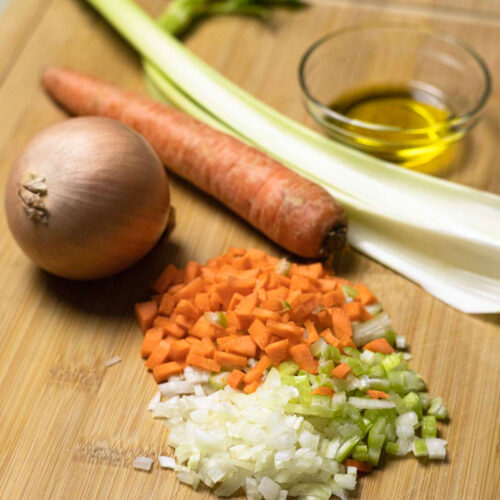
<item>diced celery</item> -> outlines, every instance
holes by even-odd
[[[382,362],[382,365],[387,373],[394,369],[401,363],[402,359],[402,358],[401,354],[397,353],[393,353],[387,356],[386,356]]]
[[[333,368],[334,368],[334,364],[333,360],[326,360],[324,361],[320,361],[319,366],[319,372],[320,374],[324,374],[330,376]]]
[[[297,374],[299,376],[307,376],[310,374],[307,371],[300,369]]]
[[[285,412],[308,416],[313,416],[327,418],[333,418],[335,412],[331,409],[320,406],[305,405],[299,404],[287,403],[284,408]]]
[[[393,370],[388,372],[387,377],[389,381],[391,389],[399,393],[405,393],[406,374],[407,373],[403,371]]]
[[[390,387],[390,383],[388,379],[384,378],[370,378],[369,381],[369,387],[372,389],[384,391],[388,391]]]
[[[381,440],[381,446],[379,447],[369,447],[368,454],[368,461],[371,465],[376,466],[378,466],[382,450],[383,443],[385,439],[382,435],[379,440],[380,442]]]
[[[345,296],[347,296],[351,298],[353,298],[357,297],[358,293],[356,289],[346,284],[345,284],[343,285],[342,286],[342,290]]]
[[[423,410],[426,411],[427,411],[430,406],[430,398],[428,393],[426,392],[418,392],[418,395],[420,399],[422,406]]]
[[[313,394],[311,400],[311,405],[314,406],[320,406],[328,408],[331,408],[331,396],[318,394]]]
[[[229,327],[228,326],[228,323],[227,318],[225,313],[220,311],[216,311],[218,312],[206,312],[204,316],[206,320],[212,324],[225,328]]]
[[[397,349],[401,350],[405,350],[407,348],[407,344],[405,336],[401,335],[396,335],[395,341],[395,345]]]
[[[386,332],[385,337],[386,339],[391,346],[394,346],[396,341],[396,333],[391,329],[390,329]]]
[[[319,339],[319,340],[313,343],[310,347],[311,353],[312,353],[314,357],[319,358],[326,349],[327,349],[328,345],[326,341],[322,338]]]
[[[448,413],[446,408],[442,403],[442,398],[437,397],[439,398],[435,398],[431,399],[430,406],[429,411],[428,409],[428,414],[431,415],[435,416],[438,420],[444,420],[448,417]]]
[[[395,442],[387,442],[385,446],[385,452],[392,455],[398,455],[399,451],[399,444]]]
[[[418,373],[413,370],[409,370],[405,372],[405,386],[406,392],[412,391],[415,392],[420,392],[426,389],[426,385],[422,378]]]
[[[293,361],[289,360],[290,361],[285,361],[281,363],[278,367],[278,372],[279,370],[280,375],[291,376],[289,375],[294,375],[298,372],[299,368],[299,366],[295,363]]]
[[[422,418],[422,439],[431,438],[436,438],[437,434],[436,417],[433,415],[427,415]]]
[[[365,373],[365,369],[363,365],[359,359],[354,358],[347,356],[342,356],[341,358],[342,362],[343,362],[349,365],[351,369],[351,371],[355,376],[359,376],[364,374]]]
[[[414,456],[417,457],[423,457],[428,455],[428,452],[426,443],[425,439],[416,439],[412,444]]]
[[[403,401],[408,408],[413,411],[418,415],[419,419],[421,419],[423,414],[422,407],[420,400],[417,394],[413,392],[409,392],[403,399]]]
[[[230,375],[230,372],[220,372],[222,373],[214,374],[210,375],[209,379],[209,383],[210,387],[214,390],[220,390],[224,388],[227,384],[227,381]]]
[[[363,461],[367,461],[368,459],[368,446],[363,444],[363,445],[356,445],[352,453],[352,457],[356,460]]]
[[[379,303],[375,304],[373,304],[365,306],[365,309],[373,316],[375,316],[381,312],[382,310],[383,309],[381,304]]]
[[[361,436],[353,436],[346,440],[340,447],[335,456],[335,460],[339,462],[343,462],[349,455],[354,447],[358,444],[361,439]]]
[[[275,267],[275,272],[278,274],[285,275],[283,276],[288,276],[289,273],[291,268],[291,262],[290,262],[284,258],[278,261]]]
[[[354,348],[350,347],[344,347],[343,349],[346,354],[354,358],[359,358],[361,353],[360,351]]]
[[[398,414],[401,415],[406,413],[411,410],[406,406],[406,405],[401,397],[396,393],[391,391],[392,392],[389,392],[391,399],[395,404],[396,406],[395,408]]]
[[[370,377],[379,378],[385,378],[386,376],[385,370],[381,364],[377,364],[373,366],[372,366],[368,369],[367,373]]]
[[[289,385],[296,388],[299,393],[299,402],[303,405],[311,405],[311,389],[307,372],[306,375],[299,375],[295,376],[283,375],[281,379],[283,385]]]

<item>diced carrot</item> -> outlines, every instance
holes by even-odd
[[[358,302],[352,301],[354,302],[346,303],[342,304],[341,307],[347,314],[351,322],[355,321],[359,321],[361,320],[362,312],[362,305]]]
[[[186,329],[175,323],[167,319],[165,320],[162,318],[158,325],[158,326],[162,326],[166,334],[166,335],[170,335],[179,339],[184,337],[186,333]],[[159,320],[160,316],[156,319]]]
[[[326,279],[319,279],[317,283],[319,288],[322,293],[327,293],[337,289],[337,285],[338,286],[336,281],[329,278],[324,278]]]
[[[243,356],[250,357],[255,357],[257,353],[257,346],[253,340],[249,335],[244,335],[242,336],[229,338],[223,345],[223,350],[227,352],[231,352],[235,354],[239,354]]]
[[[343,379],[345,379],[351,370],[350,366],[344,363],[340,363],[339,365],[332,369],[331,375],[336,378]]]
[[[245,255],[246,251],[247,250],[237,247],[230,247],[227,253],[233,256],[241,257],[241,256]]]
[[[291,284],[291,278],[288,277],[280,274],[277,274],[276,276],[276,280],[279,287],[283,286],[289,289]]]
[[[319,340],[319,336],[315,326],[313,322],[310,320],[306,320],[304,324],[306,329],[308,341],[310,345],[318,340]]]
[[[312,391],[312,395],[317,395],[315,394],[331,396],[334,394],[334,390],[329,387],[321,386]]]
[[[372,471],[372,466],[370,463],[356,460],[352,459],[346,459],[344,463],[345,463],[346,468],[347,467],[351,466],[356,468],[357,470],[361,472],[368,473]]]
[[[242,383],[245,375],[244,372],[240,371],[241,370],[234,369],[231,373],[227,380],[228,385],[234,389],[238,389]]]
[[[170,318],[173,321],[182,328],[186,329],[184,330],[189,330],[196,322],[198,318],[196,317],[188,317],[183,314],[179,314],[174,311]]]
[[[210,337],[206,336],[201,339],[202,346],[203,344],[205,351],[205,356],[211,358],[213,357],[216,349],[215,350],[215,345],[211,339]]]
[[[321,310],[316,316],[316,323],[318,327],[318,328],[322,329],[329,328],[332,326],[332,321],[331,314],[326,310]]]
[[[311,284],[310,280],[306,277],[296,274],[294,274],[291,279],[291,281],[290,288],[293,290],[297,289],[305,292],[311,290]]]
[[[389,397],[391,396],[383,391],[375,390],[369,389],[371,390],[367,390],[367,395],[374,399],[384,399],[391,398]]]
[[[257,297],[255,293],[252,293],[239,302],[235,309],[235,313],[239,316],[250,316],[252,312],[255,308],[257,304]]]
[[[171,295],[167,293],[164,293],[161,297],[161,299],[159,305],[158,312],[163,315],[168,316],[171,314],[174,308],[175,304],[175,298]]]
[[[159,383],[165,382],[171,376],[183,372],[185,367],[185,363],[175,361],[170,362],[157,365],[153,368],[153,375],[156,382]]]
[[[270,289],[268,289],[267,294],[267,298],[270,300],[281,300],[286,299],[289,293],[289,291],[287,287],[279,286],[281,287]]]
[[[146,359],[151,353],[156,345],[161,341],[164,335],[164,330],[160,327],[154,327],[147,330],[145,334],[141,348],[141,356]]]
[[[188,336],[184,339],[192,345],[195,344],[199,345],[201,344],[201,340],[200,339],[193,336]]]
[[[170,350],[172,342],[171,338],[166,340],[161,340],[153,350],[151,354],[146,361],[146,367],[151,369],[155,366],[163,363],[167,360]]]
[[[369,350],[373,352],[380,352],[384,354],[390,354],[394,352],[393,348],[385,338],[380,338],[372,341],[363,346],[363,350]]]
[[[183,283],[178,283],[180,284],[172,285],[168,288],[167,293],[174,295],[185,286],[184,285]]]
[[[271,335],[270,331],[264,324],[261,320],[255,319],[249,327],[248,332],[254,341],[259,347],[259,348],[264,349],[268,344],[270,339],[270,335]]]
[[[264,350],[271,360],[274,365],[277,365],[286,359],[288,353],[289,339],[284,339],[267,345]]]
[[[155,301],[159,307],[159,305],[162,297],[162,294],[154,294],[151,296],[151,300]]]
[[[204,291],[205,285],[205,281],[202,277],[198,277],[193,280],[185,285],[175,293],[176,300],[185,299],[192,299],[196,294]]]
[[[208,282],[214,282],[216,273],[216,271],[212,268],[206,266],[201,268],[201,275],[204,280]]]
[[[343,351],[343,348],[346,347],[350,347],[356,349],[357,349],[357,347],[354,343],[351,337],[345,336],[340,339],[341,350]]]
[[[172,282],[173,285],[184,284],[185,280],[185,277],[186,273],[185,269],[177,269],[174,275]]]
[[[264,309],[259,308],[255,308],[252,312],[252,316],[261,320],[262,321],[272,320],[277,322],[281,321],[281,317],[277,312],[271,311]]]
[[[221,309],[222,305],[222,300],[218,291],[213,291],[209,294],[210,306],[210,310],[213,311],[218,311]]]
[[[233,326],[228,326],[228,327],[224,329],[220,328],[221,329],[216,329],[216,337],[231,336],[236,336],[237,334],[237,329]]]
[[[263,355],[259,361],[245,374],[244,380],[245,384],[249,384],[253,382],[261,379],[264,372],[271,364],[271,359],[267,355]]]
[[[247,294],[256,287],[256,277],[240,278],[236,277],[229,277],[228,283],[236,290],[241,293]]]
[[[205,348],[204,347],[200,342],[196,343],[192,343],[188,355],[191,354],[197,355],[202,357],[206,357],[209,358],[209,356],[206,356]]]
[[[299,344],[290,348],[289,350],[293,360],[299,367],[309,373],[316,374],[318,373],[318,362],[314,359],[308,346],[304,344]]]
[[[270,273],[268,272],[264,272],[266,273],[262,273],[257,277],[256,284],[256,288],[261,288],[266,289],[270,279]]]
[[[220,372],[221,368],[220,364],[217,361],[203,357],[193,353],[189,353],[186,359],[186,363],[189,365],[195,366],[204,370],[214,372]]]
[[[198,319],[201,314],[200,310],[193,305],[192,301],[185,299],[181,299],[175,307],[175,312],[189,318],[193,318]]]
[[[340,305],[345,302],[345,297],[341,289],[337,289],[327,293],[322,296],[321,303],[322,305],[327,308]]]
[[[320,336],[324,338],[327,343],[338,348],[341,344],[340,340],[336,338],[333,334],[330,329],[324,329],[320,334]]]
[[[331,316],[333,331],[336,337],[340,339],[347,336],[352,338],[352,327],[351,322],[347,313],[342,309],[335,306],[331,311]]]
[[[172,360],[180,360],[185,358],[188,354],[191,348],[191,344],[184,339],[173,342],[170,347],[170,351],[168,357]]]
[[[362,307],[361,310],[361,321],[367,321],[373,318],[373,315],[364,307]]]
[[[152,287],[153,291],[159,293],[164,293],[169,287],[172,283],[177,271],[176,267],[171,264],[169,264],[156,280]]]
[[[229,335],[217,338],[216,341],[217,345],[220,350],[224,350],[224,345],[232,339],[237,339],[241,337],[242,336],[238,335],[234,334],[236,335]]]
[[[282,300],[274,299],[264,300],[260,305],[260,308],[268,310],[277,312],[283,310],[283,304]]]
[[[236,292],[232,296],[228,305],[227,310],[228,311],[234,311],[236,307],[245,297],[241,294]]]
[[[293,266],[290,272],[292,276],[296,274],[306,277],[310,280],[316,280],[323,276],[323,271],[324,273],[323,267],[321,263],[316,263],[308,265],[299,265]]]
[[[368,305],[373,304],[378,302],[377,298],[366,286],[360,283],[354,287],[358,293],[354,300],[360,301],[362,305]]]
[[[209,294],[205,292],[200,292],[202,293],[197,293],[194,298],[194,304],[199,310],[203,312],[207,312],[210,311],[210,305]]]
[[[221,283],[217,285],[216,289],[221,299],[222,305],[223,310],[227,311],[232,297],[236,293],[236,289],[226,283]]]
[[[311,298],[311,299],[295,308],[290,311],[290,315],[293,320],[298,323],[303,323],[304,321],[309,315],[318,305],[316,298]]]
[[[226,317],[228,324],[230,327],[234,327],[237,331],[239,331],[243,329],[243,323],[242,318],[241,318],[236,314],[234,310],[230,310],[226,312]]]
[[[143,302],[135,304],[135,312],[137,321],[143,332],[149,329],[153,324],[153,322],[158,310],[158,306],[156,301],[150,300],[152,301]]]
[[[189,261],[186,267],[185,278],[185,283],[188,283],[192,281],[196,278],[200,276],[201,276],[201,265],[197,262],[193,261]]]
[[[304,329],[300,327],[286,323],[279,322],[271,320],[266,321],[266,325],[270,332],[283,338],[289,338],[293,337],[298,338],[302,338],[304,333]]]
[[[252,382],[247,384],[243,387],[243,391],[247,394],[251,394],[255,392],[259,386],[260,384],[260,380],[256,380]]]
[[[242,356],[226,352],[216,351],[214,355],[214,360],[218,362],[222,365],[246,366],[249,358]]]
[[[215,326],[210,323],[206,320],[204,316],[201,316],[196,322],[189,330],[190,334],[198,338],[208,337],[213,339],[215,336]]]
[[[290,320],[290,314],[288,312],[281,314],[281,322],[284,323],[288,323]]]
[[[255,292],[257,295],[258,304],[259,303],[261,304],[267,300],[267,296],[266,292],[267,291],[262,288],[257,289],[256,287]]]

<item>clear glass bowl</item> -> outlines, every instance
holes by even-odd
[[[413,25],[379,25],[371,24],[354,26],[331,33],[313,44],[303,56],[299,70],[300,82],[308,111],[331,137],[355,148],[409,168],[427,171],[439,170],[449,159],[452,147],[477,121],[490,93],[491,81],[488,69],[479,55],[465,43],[451,36]],[[363,120],[347,112],[340,112],[333,104],[355,90],[405,88],[419,101],[444,111],[442,117],[424,125],[395,126],[378,119]]]

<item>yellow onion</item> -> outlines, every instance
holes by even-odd
[[[7,183],[5,200],[8,223],[14,237],[24,253],[40,267],[54,274],[67,278],[83,280],[105,277],[127,268],[149,252],[165,231],[169,218],[169,185],[166,172],[156,154],[144,138],[128,127],[110,119],[97,117],[84,117],[71,119],[51,127],[35,136],[13,166]]]

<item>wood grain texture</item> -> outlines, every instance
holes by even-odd
[[[167,429],[160,421],[154,421],[145,409],[156,388],[139,357],[141,335],[132,315],[132,303],[146,297],[150,283],[168,261],[182,266],[190,259],[203,261],[226,250],[229,245],[257,246],[278,256],[283,252],[213,200],[172,177],[173,202],[178,212],[178,227],[169,241],[164,241],[143,261],[115,278],[93,283],[73,283],[57,279],[35,269],[20,252],[9,234],[3,212],[0,221],[0,445],[0,498],[13,499],[148,498],[213,499],[208,489],[195,492],[177,483],[172,473],[160,470],[157,463],[151,475],[131,470],[134,456],[168,454]],[[383,469],[362,480],[354,498],[379,500],[419,499],[456,499],[493,500],[498,495],[500,393],[499,389],[500,317],[473,317],[455,312],[397,274],[356,253],[349,253],[341,264],[341,273],[353,280],[363,280],[379,295],[399,332],[407,334],[413,356],[412,366],[422,373],[433,395],[443,395],[452,417],[450,424],[442,427],[442,435],[450,441],[448,461],[430,464],[410,459],[390,460]],[[3,191],[10,164],[34,133],[66,116],[44,95],[39,85],[40,70],[47,64],[65,65],[100,76],[129,89],[145,91],[137,58],[97,15],[81,3],[71,0],[51,0],[22,37],[27,12],[17,8],[7,21],[19,23],[11,33],[23,41],[15,56],[1,57],[15,62],[0,67],[6,75],[0,86],[0,108],[3,118],[0,130],[0,187]],[[192,50],[238,84],[291,117],[314,127],[302,106],[296,75],[297,62],[308,45],[322,34],[341,26],[371,20],[408,21],[408,14],[371,5],[322,4],[298,13],[280,12],[270,27],[248,19],[217,19],[200,27],[186,42]],[[498,170],[500,95],[495,89],[482,123],[472,132],[466,144],[467,156],[448,176],[455,181],[498,192],[500,185]],[[448,31],[467,40],[484,56],[496,80],[500,77],[500,28],[488,22],[413,11],[411,20]],[[142,1],[152,12],[159,13],[164,0]],[[103,361],[118,354],[122,363],[104,370]],[[0,36],[4,36],[5,18],[0,18]],[[7,54],[3,37],[0,54]]]

